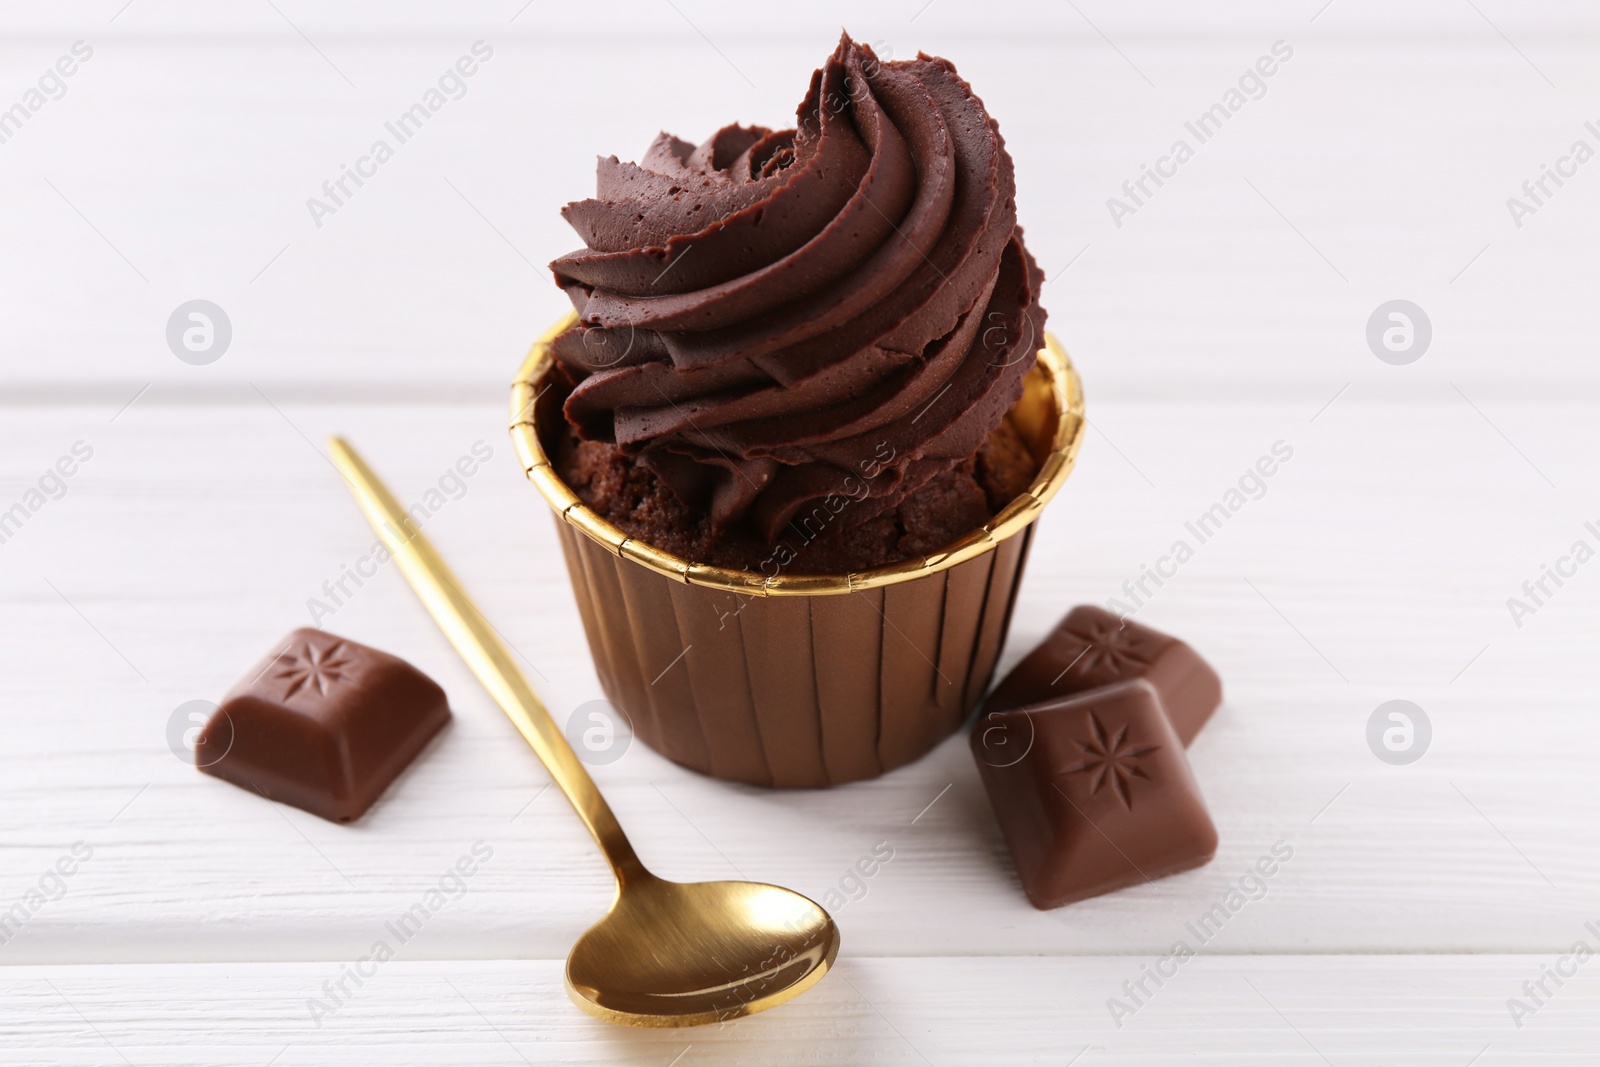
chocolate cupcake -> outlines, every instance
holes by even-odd
[[[884,62],[846,36],[813,80],[793,130],[727,126],[698,147],[663,133],[637,164],[600,160],[597,198],[570,204],[563,212],[587,245],[551,265],[576,314],[536,344],[513,390],[513,434],[530,475],[560,514],[563,545],[603,685],[643,739],[676,761],[720,777],[772,785],[827,785],[877,774],[920,756],[960,724],[986,685],[1002,640],[1035,515],[1067,474],[1082,429],[1081,398],[1069,363],[1043,334],[1042,277],[1017,227],[1012,164],[993,119],[944,59]]]

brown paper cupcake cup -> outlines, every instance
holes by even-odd
[[[1049,334],[1010,417],[1041,465],[1033,484],[983,526],[933,554],[850,575],[764,575],[685,560],[630,537],[586,507],[555,473],[546,447],[563,431],[561,399],[551,387],[549,343],[576,321],[571,315],[534,344],[512,387],[510,432],[527,475],[556,512],[558,533],[599,678],[609,700],[627,714],[638,737],[673,761],[717,778],[775,787],[822,787],[876,776],[919,758],[960,727],[985,690],[1001,650],[1032,537],[1032,523],[1069,474],[1084,433],[1082,387],[1067,355]]]

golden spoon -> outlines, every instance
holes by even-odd
[[[569,995],[583,1009],[612,1023],[654,1027],[691,1026],[737,1018],[778,1005],[811,987],[826,973],[837,955],[841,936],[827,911],[799,893],[771,885],[747,882],[676,883],[655,877],[643,866],[599,790],[515,664],[497,632],[474,605],[438,553],[372,471],[343,438],[330,439],[333,462],[349,483],[360,507],[437,623],[536,753],[598,843],[616,877],[617,892],[609,912],[580,938],[569,956],[565,976]]]

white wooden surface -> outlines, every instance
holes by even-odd
[[[565,999],[557,962],[391,963],[319,1028],[310,1022],[305,1002],[338,968],[324,963],[93,968],[23,967],[0,973],[1,1016],[16,1032],[0,1063],[82,1065],[126,1062],[174,1067],[303,1067],[348,1062],[495,1065],[520,1063],[698,1065],[741,1067],[754,1063],[954,1065],[1011,1063],[1106,1065],[1194,1063],[1222,1067],[1280,1067],[1287,1064],[1591,1064],[1600,1033],[1595,992],[1572,989],[1514,1029],[1506,1021],[1503,997],[1538,969],[1519,956],[1391,957],[1212,957],[1193,961],[1118,1029],[1103,1005],[1136,970],[1124,956],[1065,958],[852,958],[804,998],[745,1021],[687,1031],[638,1031],[613,1027],[583,1015]]]
[[[1600,989],[1588,963],[1519,1029],[1505,1003],[1600,924],[1595,639],[1600,569],[1586,566],[1518,628],[1505,603],[1598,522],[1595,232],[1600,164],[1586,167],[1518,230],[1503,203],[1600,117],[1594,10],[1568,5],[1240,5],[1202,16],[1186,6],[885,4],[753,10],[714,3],[555,6],[228,7],[122,1],[1,15],[0,110],[79,38],[95,57],[0,152],[0,512],[80,440],[94,455],[0,550],[0,914],[79,840],[94,853],[0,950],[0,1064],[425,1062],[828,1063],[1561,1063],[1593,1062]],[[555,209],[589,190],[592,154],[637,152],[662,125],[693,138],[728,120],[782,122],[841,24],[896,51],[949,54],[998,116],[1019,165],[1021,217],[1047,271],[1052,324],[1084,371],[1094,433],[1037,539],[1004,668],[1073,603],[1114,597],[1280,439],[1295,456],[1140,613],[1198,646],[1223,672],[1229,700],[1190,753],[1223,839],[1206,869],[1047,914],[1026,906],[961,742],[882,780],[824,793],[770,793],[705,781],[638,747],[595,772],[649,863],[671,877],[760,877],[822,897],[881,840],[896,856],[837,916],[846,937],[840,972],[785,1009],[711,1033],[633,1035],[592,1023],[559,995],[559,960],[608,899],[607,874],[539,768],[388,567],[323,624],[416,661],[450,691],[457,720],[360,825],[339,828],[195,774],[167,748],[173,709],[219,695],[372,541],[318,447],[328,432],[348,433],[405,500],[416,500],[480,440],[494,456],[426,526],[519,652],[558,717],[599,694],[545,509],[522,480],[503,432],[503,388],[527,341],[563,304],[541,264],[573,243]],[[305,202],[477,39],[496,49],[468,89],[318,231]],[[1270,85],[1120,230],[1103,204],[1279,38],[1296,50]],[[346,1009],[314,1028],[304,1003],[480,839],[495,856]],[[1118,1030],[1105,1005],[1279,840],[1295,856],[1170,985]],[[1366,316],[1395,296],[1417,301],[1433,317],[1434,347],[1414,366],[1383,365],[1365,347]],[[210,367],[179,363],[163,339],[171,309],[196,296],[217,301],[233,319],[233,348]],[[1394,697],[1424,706],[1435,736],[1421,762],[1393,768],[1366,749],[1367,716]]]

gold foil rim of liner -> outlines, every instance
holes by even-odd
[[[578,323],[576,313],[568,313],[533,344],[512,385],[510,434],[527,477],[562,518],[610,551],[678,582],[746,595],[769,596],[807,596],[843,594],[907,581],[952,567],[984,554],[1033,523],[1073,469],[1086,429],[1082,385],[1070,358],[1053,335],[1046,332],[1037,365],[1024,380],[1024,396],[1012,409],[1013,421],[1024,435],[1042,433],[1046,417],[1055,415],[1055,429],[1034,481],[987,523],[933,553],[865,571],[839,575],[780,575],[775,577],[687,560],[633,538],[588,508],[558,476],[539,439],[537,403],[554,360],[548,349],[556,337]],[[1044,442],[1029,440],[1037,455]]]

